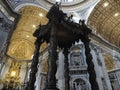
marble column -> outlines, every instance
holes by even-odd
[[[19,73],[20,79],[20,81],[24,82],[24,81],[26,77],[27,68],[26,70],[27,66],[27,62],[21,62],[21,68],[19,72],[21,73]]]
[[[28,63],[27,61],[26,67],[26,71],[25,76],[24,83],[28,82],[28,77],[30,66],[29,68]]]
[[[57,73],[56,72],[56,77],[58,80],[57,87],[58,85],[59,90],[64,90],[65,88],[65,83],[64,70],[65,72],[64,65],[64,56],[62,52],[63,51],[59,51],[58,57],[59,55],[58,60],[58,64],[57,62],[58,66]]]
[[[98,60],[97,61],[97,56],[94,50],[91,50],[91,52],[93,59],[94,67],[96,74],[96,80],[98,84],[99,90],[104,90],[103,87],[101,79],[99,66],[97,62]]]
[[[36,83],[35,84],[36,90],[40,90],[40,89],[41,85],[40,87],[41,83],[41,70],[42,66],[41,68],[39,64],[39,68],[36,76]]]
[[[101,52],[100,50],[98,56],[99,54],[99,58],[102,64],[102,71],[104,76],[105,82],[107,86],[108,90],[112,90],[111,84],[108,76],[107,70],[105,66],[104,58]]]
[[[1,71],[1,75],[0,78],[3,78],[1,79],[5,78],[5,77],[7,74],[11,65],[12,60],[6,60],[6,62],[3,66]],[[6,59],[7,59],[7,58],[6,57]]]
[[[0,77],[1,79],[2,72],[4,68],[5,64],[5,62],[2,62],[0,68]]]

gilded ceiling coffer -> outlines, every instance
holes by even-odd
[[[98,85],[96,81],[96,74],[94,69],[94,65],[92,59],[92,54],[91,56],[90,51],[89,44],[90,40],[88,36],[91,32],[91,31],[85,24],[84,20],[80,20],[80,22],[78,23],[74,23],[70,18],[72,17],[67,17],[67,16],[63,11],[59,9],[59,5],[56,3],[57,4],[53,5],[47,14],[47,16],[46,16],[49,20],[49,22],[45,25],[40,25],[40,26],[35,32],[33,35],[37,38],[35,44],[36,47],[34,55],[32,62],[31,71],[30,75],[29,88],[28,90],[34,90],[35,76],[35,75],[37,71],[38,59],[40,44],[45,41],[50,44],[49,52],[48,65],[48,71],[47,82],[45,90],[59,90],[56,86],[57,81],[55,75],[56,75],[57,67],[56,62],[58,59],[57,47],[58,47],[64,50],[65,60],[65,80],[65,90],[70,90],[69,83],[69,70],[68,55],[69,49],[75,42],[79,42],[80,38],[83,43],[84,43],[85,47],[86,63],[87,61],[88,66],[87,71],[88,69],[90,84],[91,82],[91,89],[94,90],[99,90]]]

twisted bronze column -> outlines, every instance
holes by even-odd
[[[92,60],[92,56],[90,52],[89,44],[90,40],[87,34],[85,37],[84,35],[84,40],[82,40],[85,46],[85,50],[86,60],[88,67],[87,68],[89,75],[89,80],[91,85],[91,89],[94,90],[99,90],[99,89],[96,79],[96,75],[93,62]]]
[[[48,75],[47,80],[48,78],[47,83],[47,85],[45,90],[58,90],[56,87],[56,78],[55,74],[56,76],[57,67],[56,60],[58,59],[57,46],[56,30],[54,23],[52,21],[52,28],[50,34],[50,45],[49,52],[48,65]]]
[[[68,48],[64,48],[64,49],[63,53],[65,58],[64,62],[65,66],[64,64],[65,73],[64,71],[65,81],[65,90],[70,90],[69,81],[69,68],[68,55],[69,51],[68,53]]]
[[[36,74],[38,69],[37,65],[38,67],[39,57],[39,52],[40,46],[42,43],[41,39],[37,38],[35,44],[35,50],[34,55],[32,61],[31,68],[30,77],[28,85],[28,90],[34,90],[34,84],[36,80]]]

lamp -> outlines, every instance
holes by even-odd
[[[16,71],[11,71],[10,75],[11,77],[15,77],[16,75]]]

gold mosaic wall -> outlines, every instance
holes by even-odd
[[[21,15],[21,17],[19,21],[16,26],[16,28],[13,33],[10,43],[9,48],[7,54],[12,57],[16,59],[17,60],[31,60],[31,59],[33,55],[35,46],[34,47],[35,37],[33,37],[33,34],[36,29],[41,22],[42,25],[47,23],[48,21],[46,17],[45,17],[47,13],[46,11],[41,8],[33,6],[25,6],[23,7],[19,10],[19,12]],[[45,45],[47,44],[43,44]],[[46,46],[42,46],[44,47]]]

